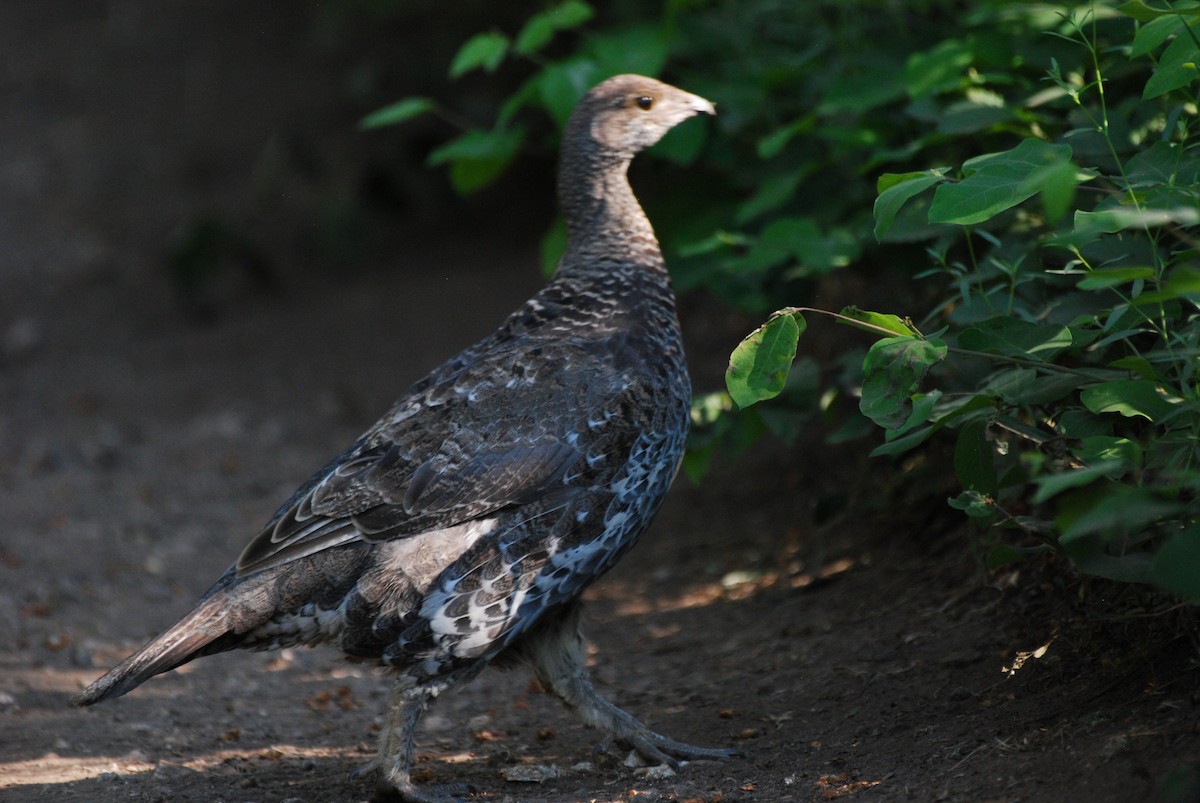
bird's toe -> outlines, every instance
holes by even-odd
[[[474,796],[477,790],[471,784],[429,784],[422,786],[417,786],[410,781],[403,784],[378,783],[372,800],[380,803],[466,803],[467,799]]]
[[[378,803],[443,803],[463,803],[476,794],[476,788],[468,784],[426,784],[418,787],[409,777],[399,778],[388,778],[381,774],[377,781],[374,799]]]

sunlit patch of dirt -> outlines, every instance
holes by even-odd
[[[223,765],[248,761],[269,762],[340,758],[362,758],[358,749],[341,749],[325,747],[306,747],[291,745],[273,745],[250,752],[235,749],[221,750],[195,755],[185,760],[168,761],[152,760],[142,751],[135,750],[123,756],[61,756],[52,752],[37,757],[19,761],[0,762],[0,789],[51,783],[66,783],[108,776],[132,776],[154,772],[166,765],[202,773]]]

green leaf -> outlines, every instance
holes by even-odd
[[[594,37],[590,42],[589,53],[604,76],[628,73],[656,76],[661,72],[666,62],[668,51],[668,42],[666,34],[660,25],[653,24],[637,24],[608,34]]]
[[[635,73],[652,76],[660,73],[667,57],[667,37],[659,25],[640,24],[627,27],[589,38],[587,46],[583,53],[542,68],[539,73],[538,86],[542,104],[560,126],[565,123],[574,107],[587,90],[604,78],[623,73]]]
[[[1048,220],[1052,225],[1059,222],[1073,206],[1077,186],[1080,182],[1082,173],[1068,158],[1051,163],[1028,177],[1027,183],[1035,185],[1039,188],[1042,204]]]
[[[795,357],[798,339],[807,326],[802,314],[789,309],[776,312],[761,326],[741,341],[731,355],[725,376],[726,386],[730,395],[739,408],[746,408],[760,401],[775,397],[783,390],[791,364]]]
[[[927,440],[937,429],[932,426],[926,426],[909,432],[903,436],[887,441],[870,452],[870,457],[889,456],[901,454],[914,448]]]
[[[1095,413],[1118,413],[1127,417],[1142,417],[1152,422],[1157,422],[1175,410],[1175,404],[1159,392],[1155,382],[1139,379],[1137,380],[1115,380],[1091,387],[1081,392],[1080,398],[1086,408]]]
[[[468,194],[487,185],[500,175],[519,149],[524,137],[524,130],[515,129],[489,131],[475,130],[468,131],[430,154],[428,161],[431,167],[450,162],[450,175],[452,184],[459,193]]]
[[[895,429],[905,423],[911,413],[912,405],[910,397],[931,367],[945,357],[948,348],[939,340],[928,340],[911,337],[882,338],[871,346],[864,361],[862,395],[859,410],[878,425],[887,429]]]
[[[999,371],[987,380],[984,389],[1010,404],[1023,405],[1041,405],[1056,401],[1072,392],[1085,380],[1076,374],[1056,373],[1046,376],[1031,368],[1013,368]]]
[[[907,318],[903,319],[896,315],[880,313],[860,309],[855,306],[847,306],[840,311],[840,315],[853,320],[849,321],[838,319],[839,323],[854,326],[879,336],[879,329],[884,329],[896,336],[907,337],[914,336],[921,337],[919,333]],[[857,321],[868,326],[860,326]]]
[[[1079,409],[1070,409],[1059,416],[1056,429],[1058,433],[1066,437],[1078,439],[1095,435],[1110,435],[1114,429],[1110,419]]]
[[[1131,371],[1146,380],[1155,380],[1156,374],[1153,367],[1149,361],[1142,357],[1138,356],[1127,356],[1110,362],[1108,367]]]
[[[1007,356],[1043,361],[1049,361],[1072,344],[1072,335],[1067,327],[1056,324],[1038,324],[1007,316],[1003,316],[979,322],[960,333],[958,344],[962,348]]]
[[[579,0],[566,0],[550,13],[554,14],[556,27],[560,30],[565,30],[577,27],[591,20],[594,15],[594,9],[588,4]]]
[[[895,440],[912,430],[928,422],[932,417],[937,404],[943,395],[941,391],[935,389],[926,394],[916,394],[912,396],[912,411],[904,424],[894,430],[885,430],[885,439],[890,442]]]
[[[1013,110],[1005,106],[1002,97],[997,94],[980,90],[967,90],[972,97],[966,100],[952,102],[942,110],[938,118],[937,131],[942,134],[959,136],[986,130],[1013,119],[1014,115]]]
[[[698,427],[714,423],[724,415],[733,411],[732,401],[727,392],[720,391],[694,395],[690,407],[690,416],[693,424]]]
[[[943,393],[935,389],[926,394],[912,395],[912,411],[907,421],[896,430],[885,430],[885,443],[871,451],[870,456],[896,455],[909,450],[922,443],[953,420],[982,416],[995,409],[991,399],[979,395],[964,402],[955,399],[950,404],[958,406],[950,412],[942,415],[931,424],[922,426],[923,422],[931,420],[937,413],[939,403],[944,402]]]
[[[735,410],[732,401],[725,392],[701,395],[692,406],[691,415],[697,426],[692,430],[682,468],[692,481],[699,482],[710,467],[713,460],[718,455],[726,461],[734,459],[762,437],[767,430],[757,409],[745,410]]]
[[[1040,477],[1034,481],[1038,488],[1032,499],[1034,504],[1039,504],[1065,491],[1076,488],[1084,487],[1102,478],[1106,478],[1115,471],[1119,471],[1121,467],[1120,461],[1102,462],[1084,468],[1046,476]]]
[[[1140,229],[1166,225],[1174,223],[1186,226],[1200,224],[1200,210],[1189,206],[1180,206],[1172,209],[1139,209],[1131,207],[1119,207],[1093,212],[1077,210],[1074,215],[1074,233],[1080,237],[1090,237],[1100,233],[1114,233],[1128,229]]]
[[[805,176],[804,172],[792,171],[769,177],[760,183],[755,194],[738,206],[735,216],[736,222],[741,225],[781,206],[795,197],[797,187]]]
[[[1117,7],[1117,11],[1142,22],[1148,22],[1158,18],[1166,16],[1178,18],[1183,13],[1196,13],[1200,8],[1200,4],[1191,0],[1183,0],[1179,2],[1166,2],[1167,8],[1152,7],[1142,0],[1131,0]]]
[[[1080,289],[1085,290],[1093,290],[1117,286],[1135,281],[1151,279],[1155,276],[1154,268],[1149,266],[1130,266],[1126,267],[1105,267],[1093,269],[1075,285]]]
[[[557,29],[549,12],[544,12],[530,18],[521,29],[514,40],[513,49],[518,54],[528,56],[540,50],[552,40]]]
[[[1140,26],[1135,34],[1130,51],[1130,58],[1135,58],[1149,53],[1158,48],[1164,41],[1183,27],[1181,20],[1177,16],[1171,15],[1151,20]]]
[[[1142,96],[1144,100],[1152,99],[1188,85],[1200,75],[1197,70],[1197,62],[1200,58],[1200,50],[1191,36],[1180,35],[1171,42],[1161,56],[1153,74],[1146,84]]]
[[[965,179],[955,184],[943,184],[937,188],[929,214],[929,222],[970,225],[982,222],[1026,200],[1039,192],[1048,191],[1060,203],[1063,195],[1062,185],[1068,168],[1072,171],[1069,180],[1072,186],[1080,180],[1078,172],[1070,162],[1071,148],[1067,145],[1052,145],[1036,139],[1026,139],[1010,151],[977,157],[963,164]]]
[[[1121,555],[1111,555],[1101,551],[1088,554],[1076,554],[1073,558],[1076,567],[1084,573],[1123,583],[1148,583],[1150,578],[1151,564],[1151,556],[1144,552],[1133,552]]]
[[[994,501],[985,497],[977,491],[966,491],[954,497],[947,499],[947,504],[951,507],[965,512],[967,516],[976,519],[987,519],[991,517],[994,511]]]
[[[943,405],[943,411],[935,421],[936,427],[951,426],[960,419],[966,421],[978,418],[988,418],[996,411],[996,404],[993,398],[985,394],[977,394],[969,397],[959,397]]]
[[[1134,304],[1140,306],[1181,299],[1185,299],[1194,303],[1200,302],[1200,271],[1189,265],[1181,265],[1170,274],[1163,283],[1160,290],[1141,294],[1135,299]]]
[[[580,57],[576,57],[549,66],[540,71],[538,82],[539,95],[542,105],[560,127],[565,123],[576,104],[589,88],[601,79],[601,70],[593,60]]]
[[[1078,452],[1079,457],[1087,463],[1093,465],[1111,465],[1114,461],[1119,464],[1119,468],[1109,471],[1109,479],[1116,479],[1127,470],[1141,468],[1143,455],[1140,445],[1129,439],[1110,436],[1090,436],[1082,440],[1082,446]]]
[[[1125,174],[1131,185],[1136,187],[1177,186],[1193,185],[1200,180],[1200,161],[1187,155],[1181,143],[1159,141],[1155,142],[1148,148],[1137,153],[1126,164]]]
[[[896,455],[907,451],[924,442],[940,429],[959,419],[971,420],[989,416],[996,409],[993,400],[985,396],[975,396],[965,401],[955,400],[946,405],[942,391],[934,389],[928,394],[917,394],[912,397],[912,412],[906,422],[895,430],[885,430],[885,443],[871,451],[870,456]],[[937,412],[939,403],[944,407],[957,404],[951,411],[941,415],[929,425],[919,426],[924,422],[932,419]]]
[[[989,497],[994,497],[998,489],[998,480],[995,463],[994,450],[986,438],[987,426],[985,421],[973,421],[961,427],[956,444],[954,458],[955,472],[964,490],[972,490]]]
[[[998,371],[989,378],[985,388],[1011,405],[1019,405],[1038,377],[1038,372],[1030,368],[1008,368],[1008,371]]]
[[[449,68],[449,78],[454,79],[480,67],[487,72],[494,72],[506,55],[509,45],[509,38],[501,33],[492,31],[475,34],[460,47]]]
[[[929,170],[899,174],[882,174],[877,183],[878,196],[874,204],[874,216],[876,221],[874,232],[877,241],[881,241],[891,228],[897,214],[907,201],[929,188],[946,181],[949,168],[934,168]]]
[[[911,97],[916,98],[955,88],[961,85],[965,79],[966,70],[970,67],[975,57],[973,50],[967,42],[954,39],[948,39],[923,52],[913,53],[908,57],[904,72],[906,89]]]
[[[363,117],[359,123],[359,128],[364,130],[386,126],[394,125],[433,110],[436,106],[433,100],[423,97],[409,97],[383,107]]]
[[[784,272],[782,278],[788,280],[821,274],[850,265],[859,255],[862,247],[859,239],[851,230],[835,228],[823,231],[815,221],[801,218],[797,221],[800,225],[792,232],[786,244],[797,264]]]
[[[725,269],[732,272],[762,274],[777,266],[794,261],[799,262],[799,267],[789,271],[788,278],[827,272],[850,263],[857,255],[861,247],[849,232],[835,230],[826,232],[811,218],[780,217],[773,220],[765,226],[746,254],[726,262]]]
[[[680,244],[677,253],[680,258],[687,259],[708,255],[716,252],[735,248],[740,249],[749,247],[754,243],[751,239],[738,232],[729,232],[722,229],[718,229],[707,237],[697,241]]]
[[[1150,572],[1151,581],[1156,585],[1181,597],[1194,600],[1200,598],[1200,525],[1194,524],[1187,528],[1170,536],[1159,549],[1153,560]]]
[[[768,160],[779,154],[796,135],[811,131],[815,122],[815,117],[811,114],[800,118],[764,136],[758,141],[756,149],[759,159]]]
[[[1098,536],[1103,543],[1120,536],[1136,536],[1155,523],[1179,512],[1184,507],[1182,503],[1157,497],[1148,488],[1117,485],[1109,492],[1073,519],[1060,536],[1060,543],[1067,548],[1085,547],[1081,542],[1089,536]]]
[[[581,0],[567,0],[557,6],[535,15],[528,20],[516,37],[513,48],[516,53],[528,56],[540,50],[549,43],[558,31],[574,28],[587,22],[595,15],[591,6]]]
[[[822,99],[815,110],[823,118],[851,113],[856,115],[905,97],[906,91],[903,74],[889,60],[873,65],[861,59],[854,63],[852,73],[841,73],[825,86]]]
[[[496,126],[503,128],[509,127],[513,119],[520,110],[531,104],[540,100],[542,74],[538,73],[528,79],[504,101],[496,115]]]

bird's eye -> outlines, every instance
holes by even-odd
[[[638,97],[636,101],[637,106],[642,110],[647,111],[651,109],[654,103],[654,99],[652,97],[643,95]]]

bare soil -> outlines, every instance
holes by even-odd
[[[412,379],[491,328],[537,286],[535,231],[482,226],[368,228],[358,270],[325,265],[312,228],[328,191],[363,169],[344,89],[347,55],[312,56],[314,22],[242,3],[56,4],[0,3],[0,187],[0,800],[319,801],[367,799],[371,783],[347,777],[371,756],[389,685],[381,674],[320,650],[214,656],[157,679],[117,702],[81,712],[68,703],[76,691],[185,611],[297,483],[352,440]],[[951,473],[936,454],[897,468],[863,457],[864,448],[828,447],[816,431],[793,447],[763,444],[697,488],[681,479],[645,541],[588,593],[593,673],[610,698],[657,728],[685,742],[738,746],[746,757],[720,763],[693,762],[675,773],[628,766],[520,673],[491,671],[437,703],[418,738],[418,774],[427,782],[470,783],[489,801],[1198,800],[1200,678],[1191,609],[1169,611],[1137,590],[1081,584],[1053,562],[986,574],[958,517],[929,494]],[[213,314],[200,321],[180,308],[164,259],[173,228],[210,211],[250,226],[274,261],[291,265],[280,293],[259,292],[233,268],[211,288]],[[684,299],[684,318],[699,387],[716,387],[729,344],[742,325],[700,299]],[[271,202],[251,201],[253,179],[278,162],[276,131],[305,130],[320,164],[305,173],[288,154]]]

